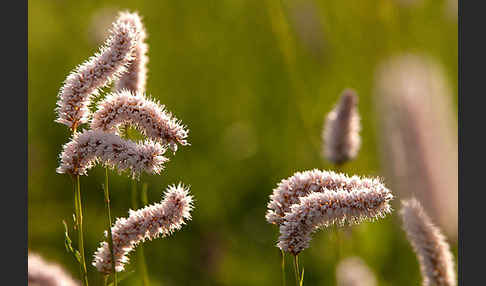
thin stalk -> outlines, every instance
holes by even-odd
[[[76,181],[73,175],[72,180],[73,186],[74,202],[74,206],[75,214],[73,218],[74,222],[74,228],[79,234],[78,218],[78,198],[76,188]],[[79,269],[81,277],[83,277],[83,269],[82,265],[79,260],[78,262],[79,266]]]
[[[131,206],[134,210],[138,209],[138,205],[137,190],[137,185],[136,180],[132,179],[131,182]]]
[[[294,270],[296,282],[296,286],[299,286],[300,282],[300,276],[298,262],[298,257],[296,254],[294,257]]]
[[[143,285],[145,286],[149,286],[150,282],[149,283],[149,278],[148,271],[145,259],[143,244],[139,246],[139,257],[140,255],[139,263],[142,275],[143,281]],[[141,200],[143,205],[145,206],[148,204],[147,193],[147,187],[148,189],[147,183],[144,183],[142,187],[141,196]]]
[[[282,269],[282,285],[285,286],[286,284],[285,262],[285,254],[283,250],[281,250],[282,257],[282,261],[281,265]]]
[[[78,174],[76,177],[76,184],[77,186],[75,194],[76,208],[75,206],[76,216],[76,222],[78,230],[78,238],[79,250],[81,259],[80,263],[82,272],[83,282],[85,286],[88,286],[87,270],[85,261],[84,242],[83,224],[82,205],[80,186],[80,179]]]
[[[306,84],[302,76],[298,71],[298,62],[296,48],[296,42],[294,34],[288,20],[287,10],[283,1],[265,0],[268,9],[272,31],[276,36],[284,62],[286,67],[286,71],[289,76],[289,83],[291,92],[295,95],[305,94]],[[313,148],[316,155],[320,153],[319,143],[313,138],[317,138],[313,134],[311,123],[306,118],[310,117],[305,115],[309,112],[305,107],[305,102],[302,96],[294,96],[296,101],[293,103],[297,110],[298,119],[307,135],[308,136],[303,136],[308,139],[310,148]]]
[[[108,182],[108,167],[106,167],[105,170],[105,176],[104,193],[107,212],[108,220],[108,233],[109,247],[110,247],[113,277],[113,280],[114,286],[117,286],[117,277],[115,265],[114,249],[113,245],[112,232],[111,230],[112,222],[111,216],[110,201]]]

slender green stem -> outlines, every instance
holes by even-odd
[[[139,250],[140,259],[139,260],[139,264],[141,269],[143,281],[143,285],[145,286],[149,286],[150,282],[149,283],[149,278],[148,271],[145,259],[144,250],[143,245],[140,245]],[[148,189],[147,183],[142,184],[141,199],[142,203],[145,207],[148,203],[147,192],[147,187]]]
[[[83,222],[82,207],[82,203],[80,187],[80,179],[78,174],[76,177],[76,185],[77,185],[75,194],[76,208],[75,206],[76,216],[76,222],[78,230],[78,244],[80,254],[81,262],[80,260],[84,286],[88,286],[88,282],[87,271],[85,260],[84,243]]]
[[[296,254],[294,257],[294,270],[296,282],[296,286],[299,286],[300,282],[300,276],[298,262],[298,257]]]
[[[285,286],[286,284],[285,262],[285,254],[283,250],[281,250],[282,260],[281,266],[282,268],[282,285]]]
[[[74,228],[79,234],[78,217],[78,197],[76,189],[76,181],[74,175],[72,178],[73,185],[74,203],[75,216],[73,217],[74,221]],[[81,277],[83,277],[83,269],[82,265],[79,260],[78,262],[79,266],[79,269]]]
[[[140,252],[138,253],[140,258],[139,261],[140,269],[141,267],[143,285],[146,286],[147,286],[150,284],[148,274],[147,268],[145,260],[144,252],[144,248],[142,246],[138,251]]]
[[[105,170],[105,176],[104,193],[107,212],[108,220],[108,236],[109,244],[111,255],[112,268],[113,276],[113,280],[114,286],[117,286],[117,277],[115,265],[116,265],[114,253],[113,241],[111,228],[112,224],[111,214],[110,203],[108,175],[108,167],[106,167]]]
[[[137,184],[136,180],[132,179],[131,182],[131,206],[134,210],[138,209],[138,205],[137,188]]]
[[[149,286],[149,280],[147,268],[145,260],[143,244],[140,244],[136,252],[137,254],[137,264],[142,277],[142,281],[144,286]],[[139,199],[137,191],[137,184],[135,180],[132,180],[131,185],[131,193],[132,209],[138,209],[138,203]],[[147,196],[146,198],[147,185],[148,184],[144,183],[141,190],[140,195],[140,200],[143,206],[147,205]]]

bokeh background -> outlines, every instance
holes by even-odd
[[[379,121],[388,119],[376,111],[373,95],[376,70],[381,62],[401,52],[425,54],[440,65],[451,91],[444,100],[452,101],[455,114],[457,109],[458,36],[457,3],[440,0],[411,0],[323,1],[319,0],[145,1],[95,1],[29,0],[28,31],[28,175],[28,248],[59,264],[78,278],[78,265],[64,247],[63,219],[72,226],[73,198],[71,179],[66,175],[55,174],[59,154],[71,135],[65,125],[54,123],[56,96],[68,73],[94,53],[102,42],[109,24],[120,10],[138,11],[142,15],[148,34],[149,53],[147,93],[158,99],[189,127],[191,147],[181,147],[160,176],[143,175],[140,181],[148,183],[148,202],[158,202],[167,185],[179,182],[189,185],[196,200],[192,221],[173,236],[144,243],[145,254],[152,285],[281,285],[281,253],[275,246],[279,230],[264,219],[269,195],[280,180],[302,170],[333,167],[321,155],[321,131],[324,117],[332,108],[344,88],[353,87],[360,96],[359,109],[362,119],[362,146],[357,158],[342,168],[349,174],[384,176],[378,132]],[[340,252],[333,229],[320,231],[315,235],[310,247],[299,258],[305,269],[305,285],[335,285],[335,271],[338,259],[350,256],[360,256],[376,275],[379,285],[418,285],[421,279],[418,264],[402,230],[398,214],[394,213],[385,219],[352,227],[344,232]],[[81,179],[84,213],[86,254],[89,262],[107,226],[101,184],[104,179],[104,168],[96,167]],[[131,205],[131,179],[110,172],[113,217],[126,216]],[[135,254],[128,270],[135,270],[120,285],[141,285]],[[88,265],[91,285],[101,285],[102,279],[93,266]],[[292,267],[287,264],[287,283],[293,283]],[[452,237],[449,242],[457,258],[457,240]],[[400,207],[398,198],[393,207]]]

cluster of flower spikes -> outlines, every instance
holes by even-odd
[[[185,126],[157,102],[145,97],[147,52],[146,33],[140,17],[137,13],[121,12],[113,25],[110,35],[98,53],[76,69],[69,75],[59,93],[56,111],[58,115],[56,122],[67,125],[73,132],[72,140],[65,144],[60,155],[60,165],[57,169],[57,173],[66,173],[74,176],[85,175],[90,168],[99,163],[121,172],[126,171],[130,172],[133,178],[138,178],[141,173],[158,174],[164,169],[163,164],[169,160],[163,156],[168,146],[175,153],[178,145],[190,145],[187,141],[188,131]],[[128,218],[118,218],[111,228],[115,261],[115,271],[122,271],[128,260],[128,254],[140,243],[148,239],[169,235],[174,231],[180,229],[185,222],[191,218],[192,197],[189,193],[189,189],[180,184],[169,186],[162,202],[134,211],[130,210]],[[112,255],[108,242],[102,241],[94,256],[93,264],[101,273],[110,274],[112,267]],[[148,138],[138,143],[121,138],[119,126],[133,126]],[[108,86],[114,81],[114,90],[97,104],[97,109],[92,115],[88,107],[101,88]],[[82,123],[89,123],[91,129],[75,132]]]
[[[301,251],[308,247],[311,239],[311,234],[321,227],[326,227],[333,224],[341,225],[346,222],[353,223],[358,223],[364,220],[372,220],[384,216],[392,211],[390,204],[393,196],[380,180],[375,178],[362,178],[358,176],[349,177],[344,174],[314,169],[309,171],[295,173],[292,177],[282,180],[274,190],[269,202],[266,217],[268,222],[280,226],[280,235],[277,247],[294,255],[298,255]]]
[[[74,131],[83,123],[88,123],[91,117],[90,130],[85,130],[74,134],[70,142],[66,143],[60,156],[61,165],[57,168],[57,173],[67,173],[73,175],[85,175],[87,170],[97,163],[103,164],[119,171],[129,171],[134,178],[138,178],[142,171],[152,174],[159,174],[168,160],[163,155],[168,147],[175,152],[178,145],[190,145],[187,141],[188,130],[161,105],[157,102],[147,99],[144,94],[146,76],[147,46],[145,42],[146,33],[138,13],[121,12],[112,27],[110,35],[98,53],[76,69],[69,75],[60,91],[57,104],[58,122],[66,125]],[[121,126],[133,125],[149,138],[141,142],[137,143],[121,138],[117,128]],[[97,111],[92,115],[88,108],[94,96],[98,94],[99,89],[105,87],[115,80],[115,90],[99,103]]]

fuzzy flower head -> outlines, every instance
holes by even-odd
[[[165,145],[167,144],[174,152],[177,150],[177,144],[184,145],[190,145],[187,141],[188,131],[186,127],[170,113],[166,111],[165,107],[157,102],[147,99],[143,93],[133,93],[127,90],[122,90],[108,95],[104,100],[99,103],[99,108],[94,114],[91,124],[91,129],[113,133],[117,132],[119,126],[128,124],[136,126],[144,135]]]
[[[133,59],[129,65],[126,72],[115,82],[115,90],[127,89],[133,92],[145,92],[146,79],[147,75],[147,69],[146,67],[148,60],[147,54],[148,46],[145,42],[147,35],[143,24],[141,18],[138,13],[120,12],[119,14],[118,21],[129,24],[135,28],[139,35],[133,54]]]
[[[180,184],[176,186],[174,185],[168,187],[162,202],[147,206],[141,209],[134,211],[130,210],[128,218],[118,218],[111,229],[112,233],[115,262],[115,270],[118,272],[123,271],[125,266],[129,261],[128,255],[139,243],[143,243],[147,239],[151,240],[160,237],[165,237],[180,229],[186,221],[191,219],[190,213],[193,208],[193,198],[189,193],[189,189]],[[111,253],[108,242],[104,241],[97,250],[94,255],[94,260],[92,264],[101,272],[107,274],[111,272]]]
[[[341,261],[338,265],[336,270],[337,286],[376,286],[377,284],[376,279],[373,273],[362,259],[358,257],[350,257]]]
[[[360,177],[355,175],[350,177],[342,173],[336,173],[332,171],[314,169],[302,172],[297,172],[292,176],[281,181],[273,191],[273,193],[270,197],[266,218],[269,223],[280,225],[284,222],[286,213],[290,211],[292,205],[300,202],[300,198],[308,195],[313,192],[319,192],[343,190],[350,192],[354,190],[368,190],[379,193],[391,193],[378,178],[370,178]]]
[[[135,179],[143,171],[152,174],[159,174],[164,168],[163,164],[169,160],[163,156],[166,150],[159,144],[152,141],[148,141],[138,144],[131,141],[122,139],[118,135],[104,132],[99,130],[89,130],[75,134],[72,140],[63,146],[63,150],[60,156],[61,163],[56,171],[59,173],[67,173],[73,175],[85,175],[88,169],[89,169],[99,162],[112,168],[116,168],[120,172],[129,171]]]
[[[402,208],[400,212],[403,222],[403,227],[412,246],[417,256],[421,269],[423,280],[422,286],[456,286],[456,279],[454,263],[454,259],[448,244],[440,231],[432,222],[430,218],[425,212],[418,200],[413,198],[408,200],[402,201]]]
[[[337,165],[341,164],[356,157],[360,147],[361,141],[359,133],[360,131],[360,119],[357,108],[358,98],[355,92],[350,89],[346,89],[342,94],[339,102],[327,116],[325,122],[322,134],[323,146],[323,154],[327,159]]]
[[[74,131],[80,124],[88,122],[90,112],[88,107],[93,96],[97,95],[99,89],[107,85],[120,76],[126,69],[133,58],[134,50],[138,40],[139,36],[134,26],[118,20],[112,24],[110,36],[96,54],[69,74],[58,94],[57,108],[56,109],[58,115],[56,121],[69,127]]]
[[[403,197],[416,196],[423,205],[426,211],[450,239],[456,240],[458,225],[458,150],[457,127],[457,112],[451,100],[454,96],[443,69],[437,62],[426,56],[415,54],[403,54],[391,58],[382,63],[377,70],[374,91],[376,111],[384,119],[378,121],[380,145],[385,174],[394,190]]]
[[[322,192],[313,192],[306,196],[300,198],[300,202],[292,205],[290,211],[285,214],[284,221],[280,226],[280,235],[277,247],[296,256],[303,250],[309,247],[309,243],[311,239],[311,234],[320,228],[335,224],[341,225],[347,222],[352,223],[359,223],[366,220],[372,220],[383,217],[393,210],[389,204],[393,197],[389,190],[385,188],[378,189],[364,188],[356,188],[349,190],[344,189],[330,190],[326,189]]]
[[[73,278],[62,269],[59,265],[45,261],[42,257],[37,254],[29,252],[28,255],[28,285],[35,286],[76,286],[80,284],[73,279]]]

